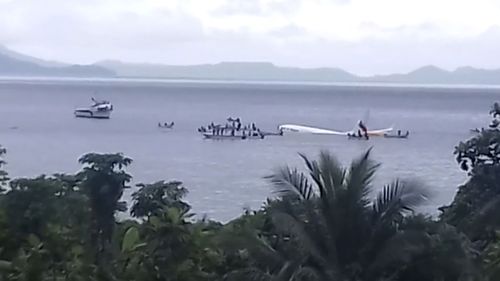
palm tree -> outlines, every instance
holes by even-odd
[[[346,169],[328,151],[322,151],[317,161],[313,161],[301,154],[308,170],[307,174],[285,167],[268,177],[280,199],[269,207],[274,223],[279,230],[289,234],[297,244],[297,255],[302,261],[300,270],[307,266],[310,279],[315,276],[320,280],[390,280],[398,275],[398,271],[405,262],[409,262],[413,254],[419,252],[419,246],[426,239],[422,233],[406,232],[400,228],[406,216],[413,213],[416,207],[428,198],[425,190],[414,182],[401,181],[397,180],[383,188],[374,201],[369,199],[372,191],[372,181],[379,165],[371,161],[369,149]],[[292,273],[287,280],[301,280]]]

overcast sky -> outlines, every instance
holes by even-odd
[[[74,63],[90,63],[104,59],[117,59],[125,61],[176,64],[216,63],[222,61],[269,61],[278,65],[308,67],[339,67],[358,74],[401,72],[408,71],[420,66],[432,64],[449,69],[464,65],[486,68],[500,68],[500,0],[0,0],[0,43],[14,50],[43,58]]]

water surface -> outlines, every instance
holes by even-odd
[[[204,83],[175,82],[171,83],[122,81],[4,81],[0,82],[0,143],[8,149],[8,170],[12,177],[79,171],[78,157],[87,152],[122,152],[135,160],[129,171],[134,177],[134,183],[151,182],[162,179],[183,181],[190,192],[188,198],[197,213],[221,220],[228,220],[238,215],[244,207],[258,208],[272,190],[263,178],[280,165],[303,166],[297,152],[315,157],[321,148],[333,151],[344,164],[372,146],[374,158],[382,164],[373,188],[378,189],[396,177],[419,179],[431,188],[433,197],[424,210],[433,214],[438,206],[448,203],[453,197],[457,187],[466,178],[454,161],[453,148],[460,141],[470,137],[469,129],[484,126],[489,120],[487,113],[491,104],[500,97],[500,89],[396,87],[339,86],[331,85]],[[408,140],[374,138],[369,141],[356,141],[336,136],[288,135],[255,141],[215,141],[203,140],[195,129],[212,121],[219,122],[230,116],[257,123],[262,129],[273,130],[281,123],[294,123],[348,131],[368,110],[370,111],[368,126],[374,129],[392,125],[412,132]],[[115,110],[110,120],[77,119],[73,117],[73,108],[88,105],[92,96],[112,101]],[[175,121],[175,130],[167,131],[156,128],[159,121],[166,122]]]

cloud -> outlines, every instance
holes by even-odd
[[[222,16],[245,15],[260,15],[264,13],[264,10],[262,6],[261,1],[255,0],[256,1],[240,0],[228,0],[228,1],[216,9],[213,13],[214,16]]]
[[[290,24],[276,29],[268,33],[272,36],[273,36],[281,38],[290,38],[303,37],[307,36],[307,32],[303,29],[294,24]]]
[[[264,16],[289,15],[292,14],[298,10],[303,0],[226,0],[219,5],[213,12],[212,16],[239,16],[243,15]],[[308,0],[311,1],[318,1],[316,0]]]
[[[128,61],[182,64],[202,63],[234,60],[247,61],[253,60],[274,62],[278,64],[309,67],[338,66],[357,73],[365,73],[406,71],[422,65],[433,64],[449,68],[467,64],[482,67],[500,67],[500,58],[494,55],[500,44],[500,1],[492,0],[404,0],[202,0],[15,0],[0,0],[0,43],[19,51],[53,60],[61,60],[76,63],[87,63],[108,58]]]

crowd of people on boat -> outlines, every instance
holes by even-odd
[[[235,118],[229,117],[224,125],[220,124],[214,124],[213,122],[205,127],[205,126],[198,128],[198,132],[206,134],[210,134],[214,136],[228,136],[257,137],[262,137],[264,136],[261,131],[256,125],[255,123],[251,123],[246,125],[243,125],[240,118]]]

